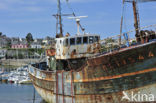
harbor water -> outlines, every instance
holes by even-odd
[[[0,103],[33,103],[34,98],[34,88],[32,84],[26,85],[15,84],[5,83],[0,83]],[[44,103],[42,99],[37,93],[36,91],[35,94],[35,101],[34,103]]]

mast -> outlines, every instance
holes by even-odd
[[[139,41],[140,35],[140,24],[139,15],[138,11],[137,0],[123,0],[123,5],[122,3],[123,8],[122,6],[123,9],[122,14],[123,12],[124,10],[124,2],[128,2],[132,3],[133,9],[134,21],[134,25],[136,34],[135,35],[137,42]],[[119,46],[121,44],[121,40],[122,30],[123,18],[123,14],[122,15],[121,20],[120,29],[119,42]]]
[[[132,3],[133,8],[134,20],[134,24],[136,35],[135,36],[138,43],[140,40],[140,22],[138,8],[138,4],[137,6],[138,2],[152,2],[156,1],[156,0],[123,0],[126,2]]]
[[[121,38],[123,25],[123,19],[124,7],[125,0],[123,0],[122,5],[122,13],[120,26],[120,30],[119,41],[118,40],[120,46],[121,44]]]
[[[57,0],[58,8],[58,15],[57,13],[58,18],[56,18],[60,20],[58,20],[59,28],[60,32],[56,34],[59,35],[59,37],[63,37],[63,31],[62,26],[62,22],[61,9],[61,5],[60,0]],[[58,28],[58,27],[57,26],[57,28]]]
[[[135,34],[136,38],[137,42],[138,41],[139,35],[139,31],[140,27],[139,22],[139,15],[137,6],[137,2],[138,1],[134,0],[132,2],[133,7],[134,19],[134,24],[136,35]]]

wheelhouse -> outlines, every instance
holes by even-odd
[[[99,48],[99,44],[100,36],[98,35],[80,35],[76,36],[66,37],[60,38],[56,38],[56,59],[72,59],[77,58],[88,57],[92,55],[97,52],[98,52],[97,49]]]

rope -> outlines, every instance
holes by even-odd
[[[76,17],[76,16],[73,9],[72,8],[69,3],[69,0],[66,0],[67,5],[68,7],[71,11],[74,17]],[[79,23],[80,27],[83,32],[85,31],[85,30],[80,23],[79,21]]]
[[[69,3],[69,0],[66,0],[67,5],[68,7],[72,12],[73,16],[76,16],[73,9],[72,8]]]

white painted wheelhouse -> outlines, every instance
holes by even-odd
[[[56,53],[55,58],[58,59],[70,59],[83,58],[92,56],[96,53],[99,52],[100,46],[99,42],[100,38],[100,36],[98,35],[90,35],[86,34],[88,35],[80,35],[72,36],[68,37],[56,38]]]

